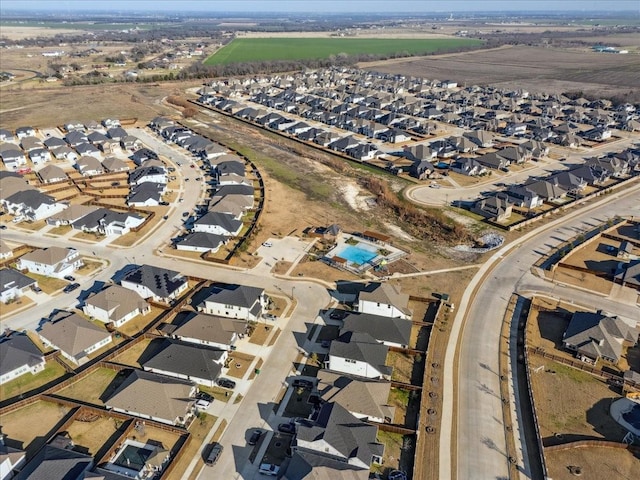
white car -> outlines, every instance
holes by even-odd
[[[211,402],[208,401],[203,399],[199,399],[195,404],[197,408],[201,410],[205,410],[210,406]]]
[[[274,476],[278,475],[280,468],[280,466],[268,463],[262,463],[259,469],[259,473],[267,475]]]
[[[263,241],[262,246],[267,247],[272,247],[273,245],[272,243],[267,241],[268,242],[264,242]]]

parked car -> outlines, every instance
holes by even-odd
[[[195,166],[196,165],[192,164],[191,163],[190,168],[195,168]]]
[[[223,450],[223,446],[218,443],[213,443],[210,448],[209,452],[205,460],[205,464],[208,466],[213,466],[218,460]]]
[[[276,320],[277,318],[278,317],[272,314],[267,313],[263,315],[263,319],[264,318],[268,320]]]
[[[183,212],[182,217],[185,218],[189,216],[190,212],[186,211],[188,212]]]
[[[281,432],[291,434],[295,434],[296,430],[295,425],[294,423],[282,423],[278,425],[278,431]]]
[[[259,473],[272,476],[276,476],[278,475],[281,467],[274,464],[266,463],[262,463],[259,469]]]
[[[80,284],[76,283],[71,283],[64,287],[63,291],[64,293],[68,293],[80,287]]]
[[[207,409],[211,404],[211,402],[203,399],[198,399],[195,405],[196,405],[197,408],[203,410]]]
[[[0,229],[3,230],[7,229],[7,226],[3,224],[1,226],[0,224]]]
[[[204,400],[209,402],[213,402],[214,398],[213,396],[205,392],[199,391],[196,395],[196,399],[200,400]]]
[[[292,387],[297,388],[312,389],[314,385],[312,381],[304,379],[295,379],[292,383]]]
[[[236,383],[233,381],[229,379],[225,378],[220,378],[216,381],[218,385],[224,388],[233,389],[236,387]]]
[[[264,242],[263,241],[262,246],[267,247],[271,247],[274,245],[270,242]]]
[[[168,220],[169,216],[167,215],[165,215],[161,218],[163,218],[163,220]]]
[[[169,206],[169,202],[163,201],[158,203],[160,204],[158,205],[163,206]]]
[[[41,293],[42,291],[42,289],[38,286],[32,286],[31,289],[33,291],[36,293]]]
[[[330,315],[329,314],[330,319],[338,320],[342,320],[343,319],[347,316],[347,312],[343,310],[333,310]]]
[[[64,279],[68,281],[73,282],[75,281],[75,278],[74,277],[70,275],[67,275],[63,277]]]
[[[248,441],[248,444],[251,445],[256,445],[260,438],[262,434],[262,431],[260,430],[254,430]]]

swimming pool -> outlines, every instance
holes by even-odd
[[[343,258],[356,265],[362,265],[369,262],[378,256],[377,250],[375,247],[362,244],[352,245],[345,244],[341,250],[336,251],[334,255]]]
[[[153,452],[151,449],[137,446],[131,444],[124,446],[124,448],[113,462],[112,464],[139,472],[145,466],[146,460],[150,457]]]

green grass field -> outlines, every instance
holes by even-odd
[[[322,59],[342,53],[349,55],[363,54],[386,55],[398,54],[415,55],[449,51],[461,47],[481,45],[481,40],[460,38],[444,39],[382,39],[368,38],[364,39],[348,38],[244,38],[234,40],[205,61],[205,65],[220,65],[243,62],[286,60]]]

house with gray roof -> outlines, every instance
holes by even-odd
[[[454,172],[469,176],[478,176],[488,172],[484,165],[480,164],[477,160],[473,158],[468,158],[462,157],[455,160],[451,165],[451,170]]]
[[[118,285],[109,285],[104,289],[88,297],[85,301],[83,308],[83,312],[89,317],[105,323],[111,323],[117,328],[132,319],[140,315],[147,315],[151,310],[150,305],[136,292]]]
[[[204,232],[192,232],[179,239],[175,243],[176,249],[185,251],[206,252],[216,253],[220,248],[228,242],[228,237]]]
[[[11,247],[0,238],[0,260],[2,260],[13,257],[13,251],[12,247]]]
[[[502,222],[506,220],[511,216],[513,205],[510,201],[508,195],[504,193],[481,199],[474,203],[471,210],[473,212],[498,222]]]
[[[125,380],[105,402],[106,408],[119,412],[125,413],[171,425],[182,426],[187,425],[193,416],[193,409],[197,387],[193,382],[141,370],[133,369],[129,373]]]
[[[556,202],[566,197],[567,191],[563,186],[545,179],[540,180],[535,180],[525,184],[524,187],[533,192],[544,201],[552,202]]]
[[[10,213],[18,217],[22,217],[27,220],[32,221],[36,221],[44,219],[61,211],[67,207],[65,203],[58,202],[52,197],[34,189],[20,191],[7,198],[2,198],[1,200],[5,209]]]
[[[593,363],[599,360],[604,360],[615,364],[621,359],[622,355],[627,347],[633,347],[637,344],[640,331],[637,324],[633,326],[618,317],[605,315],[601,312],[575,312],[563,336],[563,343],[564,347],[574,352],[580,360]]]
[[[196,306],[197,310],[207,314],[242,319],[249,321],[255,321],[260,319],[267,305],[268,300],[263,289],[259,288],[235,284],[227,285],[214,286],[207,292],[207,296],[201,303]]]
[[[61,212],[47,218],[47,224],[56,226],[65,225],[70,225],[83,217],[95,211],[99,210],[99,207],[87,205],[75,204],[70,206]]]
[[[142,298],[147,299],[151,298],[153,301],[168,303],[177,298],[188,288],[188,280],[178,272],[150,265],[144,264],[129,272],[125,275],[120,284],[125,288],[136,291]]]
[[[318,372],[317,392],[322,402],[337,402],[357,418],[379,423],[393,422],[395,411],[395,407],[389,404],[389,397],[391,386],[390,382],[378,381],[340,374],[323,369]]]
[[[15,170],[27,164],[25,153],[24,155],[23,151],[16,148],[17,149],[9,149],[0,151],[0,156],[6,168],[10,170]]]
[[[238,339],[243,337],[247,331],[247,324],[244,320],[192,312],[183,312],[184,317],[176,328],[170,328],[167,334],[175,338],[188,342],[212,347],[218,349],[230,350]]]
[[[13,333],[9,336],[0,337],[0,385],[8,382],[12,380],[28,373],[35,374],[44,370],[46,362],[43,354],[33,342],[26,334],[17,333]]]
[[[44,345],[60,351],[63,356],[76,365],[81,365],[88,361],[88,355],[96,351],[112,342],[111,334],[105,329],[98,326],[86,319],[75,313],[61,311],[39,328],[37,332]]]
[[[21,256],[16,265],[18,269],[28,271],[40,275],[61,279],[65,276],[73,274],[76,270],[84,265],[83,261],[78,251],[72,247],[65,248],[54,246],[46,248],[38,249]]]
[[[622,265],[622,268],[617,271],[614,278],[616,282],[624,286],[634,288],[640,291],[640,259],[636,260],[633,260],[626,264]]]
[[[130,169],[129,165],[126,164],[126,162],[116,157],[108,157],[103,160],[102,164],[105,169],[109,172],[118,172],[129,171]]]
[[[29,153],[29,157],[32,163],[36,166],[51,160],[51,154],[48,149],[42,148],[34,148]]]
[[[2,268],[0,271],[0,301],[4,303],[14,300],[22,296],[30,288],[39,286],[38,285],[37,281],[11,268]]]
[[[14,479],[17,480],[83,480],[87,472],[93,465],[93,456],[74,450],[74,445],[70,438],[60,435],[49,443],[43,446],[26,464]]]
[[[93,157],[97,159],[102,158],[102,153],[97,147],[92,144],[88,143],[82,143],[74,147],[76,151],[81,157],[86,156]]]
[[[99,208],[88,213],[77,220],[71,223],[73,228],[75,229],[107,236],[119,236],[130,232],[132,228],[138,227],[144,222],[144,218],[136,214],[128,212],[122,212],[103,208]]]
[[[13,133],[9,130],[8,129],[0,128],[0,142],[8,142],[13,141],[14,137]]]
[[[44,146],[51,150],[55,149],[56,147],[60,147],[67,146],[67,143],[62,139],[58,137],[50,136],[52,137],[47,137],[43,142]]]
[[[162,166],[152,165],[154,166],[143,165],[132,171],[129,175],[129,185],[135,185],[147,182],[167,184],[167,170]]]
[[[364,289],[359,292],[358,299],[358,312],[388,317],[397,317],[411,320],[412,312],[408,307],[409,295],[401,293],[399,288],[389,283],[383,283],[373,282],[366,285]]]
[[[37,175],[41,181],[41,182],[46,184],[64,181],[68,179],[67,175],[62,168],[56,165],[47,165],[38,171]]]
[[[76,163],[76,167],[80,173],[84,176],[88,176],[97,175],[104,173],[105,171],[100,161],[96,158],[92,156],[84,155],[79,158]]]
[[[292,443],[292,450],[297,453],[308,454],[343,463],[343,468],[338,467],[338,469],[361,469],[367,471],[367,476],[372,464],[381,464],[384,451],[384,446],[377,441],[377,427],[363,422],[350,413],[346,408],[335,402],[330,402],[323,404],[313,425],[298,425],[297,434]]]
[[[388,346],[406,348],[409,346],[412,326],[412,322],[407,319],[399,317],[391,317],[365,313],[358,313],[350,312],[343,320],[343,324],[341,329],[341,333],[349,331],[367,333],[376,340]]]
[[[336,340],[332,341],[329,350],[329,358],[325,363],[325,367],[335,372],[367,378],[387,379],[391,378],[392,368],[385,365],[389,347],[374,339],[370,334],[361,332],[344,332]]]
[[[242,221],[238,220],[231,214],[213,211],[209,211],[195,221],[193,225],[193,232],[204,232],[217,235],[232,237],[237,236],[242,229],[243,225]]]
[[[151,342],[150,347],[158,350],[142,363],[142,367],[146,371],[186,380],[192,381],[198,384],[213,387],[222,370],[224,364],[228,356],[229,351],[172,339],[159,339]]]
[[[166,190],[166,184],[162,183],[145,182],[132,186],[132,187],[126,201],[128,205],[133,207],[158,206],[162,200],[162,196]]]
[[[69,146],[75,147],[84,143],[88,143],[89,141],[86,133],[82,131],[74,130],[69,132],[65,135],[64,139]]]

